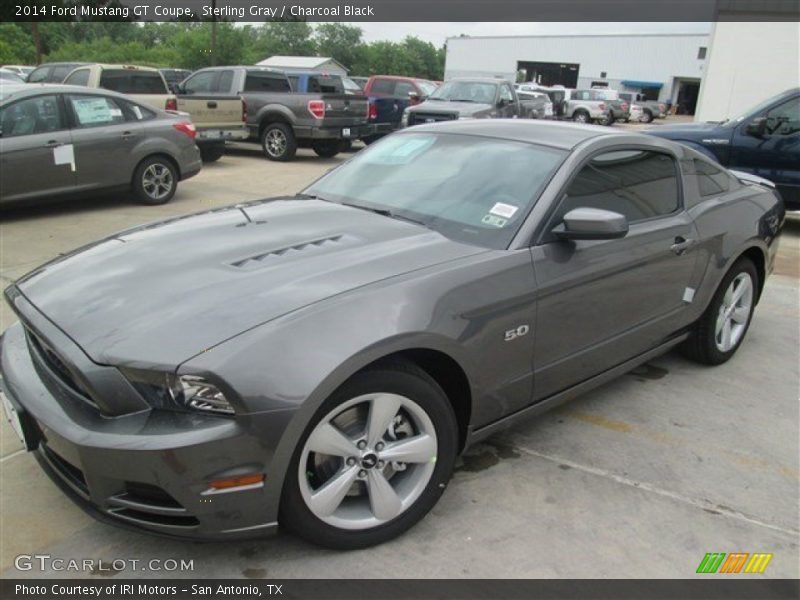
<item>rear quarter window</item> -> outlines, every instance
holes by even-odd
[[[64,81],[65,84],[71,85],[88,86],[90,72],[89,69],[78,69],[80,70],[73,71]]]

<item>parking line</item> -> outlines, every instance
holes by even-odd
[[[0,457],[0,463],[3,463],[12,458],[19,455],[23,455],[27,452],[24,448],[2,457]]]

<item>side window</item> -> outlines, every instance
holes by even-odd
[[[730,187],[730,180],[728,175],[721,170],[702,160],[694,159],[693,162],[694,171],[697,178],[698,189],[701,196],[711,196],[729,191]]]
[[[62,83],[64,79],[75,67],[75,65],[60,65],[55,67],[54,66],[50,79],[50,81],[54,83]]]
[[[289,75],[288,78],[289,79],[292,90],[292,91],[297,92],[299,91],[299,77],[295,75]]]
[[[71,95],[67,97],[75,118],[77,127],[84,128],[107,126],[122,123],[126,121],[122,108],[113,99],[103,96],[85,96]]]
[[[142,121],[154,119],[157,116],[155,112],[148,108],[133,102],[118,100],[123,109],[127,121]]]
[[[581,170],[569,186],[557,212],[557,223],[572,209],[582,207],[603,209],[623,214],[631,223],[670,214],[676,211],[679,205],[678,183],[675,162],[670,156],[656,152],[639,150],[610,151],[594,157]]]
[[[411,84],[407,82],[397,81],[395,88],[394,95],[404,98],[408,98],[409,93],[416,92],[416,88]]]
[[[377,94],[390,95],[394,95],[395,93],[396,82],[394,80],[386,79],[374,79],[371,89],[371,92]]]
[[[292,92],[288,80],[284,77],[265,72],[257,72],[248,72],[245,79],[244,92]]]
[[[3,138],[45,133],[65,129],[62,116],[60,112],[56,95],[47,95],[22,100],[4,108],[0,113],[0,124]]]
[[[766,113],[767,120],[766,125],[767,132],[772,135],[790,135],[800,131],[800,97],[788,101],[771,110]]]
[[[510,87],[507,85],[500,85],[500,99],[509,102],[513,101],[514,97]]]
[[[26,81],[30,83],[42,82],[46,80],[50,67],[40,67],[33,70],[29,75]]]
[[[218,76],[218,71],[204,71],[196,74],[188,78],[184,84],[185,94],[205,94],[214,92],[216,80]]]
[[[233,86],[233,77],[234,73],[231,69],[221,71],[217,82],[215,86],[215,91],[219,93],[228,94],[233,92],[232,88]]]
[[[79,69],[72,72],[64,81],[65,84],[72,85],[87,86],[88,84],[90,72],[89,69]]]

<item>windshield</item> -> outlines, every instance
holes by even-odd
[[[490,248],[506,248],[534,204],[547,181],[565,156],[566,152],[526,143],[459,134],[403,133],[389,136],[372,145],[313,184],[304,193],[327,200],[387,211],[395,216],[416,221],[452,239]]]
[[[754,117],[763,112],[775,102],[775,97],[770,97],[757,105],[734,117],[726,120],[722,122],[727,125],[736,126],[749,117]]]
[[[449,81],[440,86],[430,95],[429,99],[437,100],[458,101],[494,104],[497,85],[492,83],[468,81]]]
[[[422,91],[424,96],[429,96],[436,90],[438,86],[431,82],[427,81],[417,80],[416,82],[418,86]]]
[[[346,78],[342,78],[342,83],[345,91],[349,93],[356,93],[360,94],[362,92],[362,88],[353,80],[345,77]]]

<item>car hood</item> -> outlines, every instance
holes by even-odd
[[[686,123],[682,124],[661,125],[649,128],[644,132],[669,139],[700,140],[713,133],[715,137],[729,137],[730,133],[718,123]]]
[[[467,116],[477,113],[487,111],[492,109],[492,105],[484,103],[445,101],[432,101],[428,100],[409,109],[415,112],[443,112],[452,113],[456,112],[463,116]]]
[[[377,281],[484,251],[480,248],[455,242],[421,226],[362,210],[317,200],[285,198],[229,207],[165,221],[124,231],[48,263],[16,282],[20,293],[72,338],[95,362],[120,365],[126,364],[175,365],[239,333],[289,312]]]

